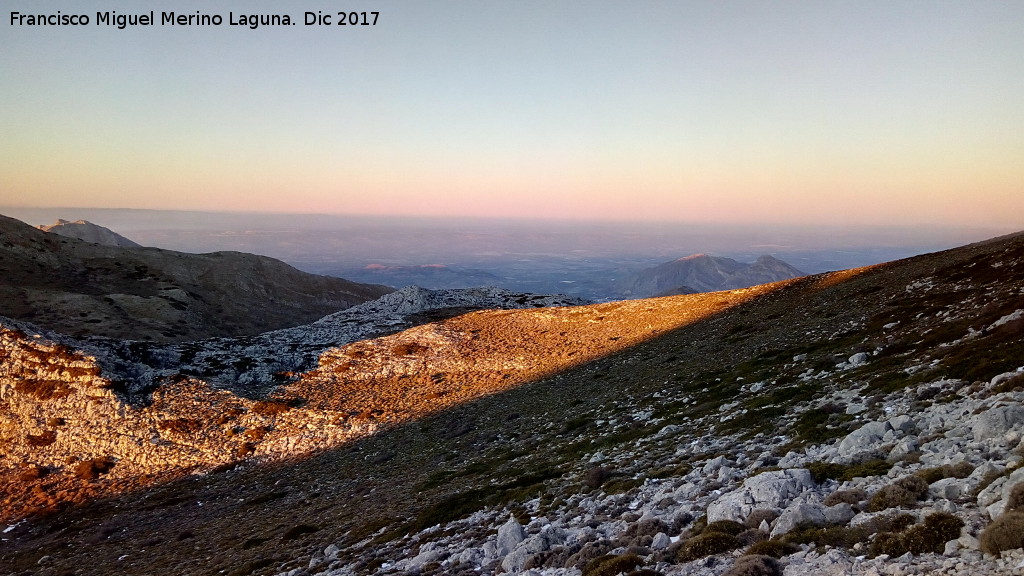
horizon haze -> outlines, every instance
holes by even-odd
[[[419,4],[384,1],[345,7],[379,14],[373,26],[305,26],[303,8],[281,1],[176,2],[181,14],[290,14],[292,26],[111,26],[98,24],[97,12],[160,13],[161,5],[100,1],[7,2],[0,73],[0,121],[5,134],[0,144],[0,205],[346,214],[358,216],[516,218],[587,222],[612,220],[767,225],[892,225],[1024,228],[1024,34],[1024,4],[1011,2],[861,3],[656,2],[573,4],[531,0],[513,4],[459,1]],[[30,26],[10,15],[60,12],[90,15],[88,26]]]

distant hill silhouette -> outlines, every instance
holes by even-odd
[[[11,218],[0,216],[0,315],[31,322],[42,327],[77,336],[101,336],[126,339],[171,342],[218,336],[241,336],[308,323],[323,316],[393,291],[389,288],[305,273],[270,257],[234,252],[191,254],[153,248],[135,248],[99,244],[48,233]]]
[[[695,254],[644,270],[624,280],[620,285],[620,291],[629,297],[638,298],[736,289],[803,276],[802,272],[783,261],[768,255],[761,256],[754,263],[744,264],[730,258],[716,257],[705,254]]]

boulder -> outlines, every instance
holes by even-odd
[[[783,508],[794,498],[806,490],[814,488],[815,484],[809,471],[805,469],[789,469],[785,470],[764,472],[746,480],[741,488],[735,491],[725,494],[709,505],[707,511],[708,521],[727,520],[742,521],[756,508]]]
[[[974,439],[978,441],[1000,437],[1016,426],[1024,425],[1024,406],[1018,405],[1011,405],[992,408],[980,414],[974,420],[973,427]]]
[[[846,525],[856,515],[850,504],[844,502],[828,507],[824,507],[824,514],[827,523],[833,525]]]
[[[773,537],[787,533],[791,531],[799,525],[808,525],[821,526],[825,525],[827,521],[824,509],[822,506],[814,504],[796,504],[786,509],[775,522],[775,525],[770,534]]]
[[[896,443],[896,444],[889,453],[887,459],[891,462],[896,462],[901,460],[908,454],[918,449],[918,440],[914,437],[909,437],[903,439]]]
[[[915,421],[909,415],[901,415],[892,418],[887,421],[887,423],[892,429],[900,431],[904,433],[913,433],[917,428]]]
[[[496,552],[499,557],[503,557],[516,548],[516,546],[526,538],[526,534],[524,529],[514,517],[510,515],[509,520],[498,529],[497,540],[496,544],[497,548]]]
[[[655,535],[651,544],[650,547],[653,550],[662,550],[667,548],[671,543],[671,539],[665,532],[660,532]]]
[[[946,478],[937,481],[929,485],[928,492],[931,499],[943,499],[954,500],[960,497],[966,491],[963,485],[965,481],[955,478]]]
[[[892,429],[888,422],[878,422],[877,421],[867,423],[845,437],[840,443],[838,448],[838,452],[841,457],[849,458],[865,452],[876,450],[882,442],[886,433]]]

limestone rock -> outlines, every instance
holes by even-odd
[[[773,537],[787,533],[791,531],[799,525],[804,524],[808,524],[816,526],[822,526],[826,524],[827,520],[823,507],[819,505],[805,504],[797,504],[786,509],[775,522],[775,525],[770,534]]]
[[[1024,406],[1019,405],[999,406],[988,410],[978,415],[974,421],[973,430],[975,440],[979,441],[998,437],[1003,435],[1015,426],[1024,425]]]
[[[873,450],[878,448],[887,432],[892,430],[891,425],[887,422],[878,422],[876,421],[867,423],[845,437],[840,443],[838,448],[838,452],[841,457],[849,458],[867,451]]]
[[[792,498],[815,486],[813,479],[807,469],[790,469],[786,470],[765,472],[746,480],[741,489],[726,494],[707,507],[708,521],[727,520],[742,521],[753,510],[759,508],[781,508],[787,505]]]
[[[499,528],[497,536],[497,556],[504,556],[510,553],[521,542],[527,537],[524,528],[511,514],[508,521]]]

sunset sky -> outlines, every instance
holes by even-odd
[[[979,225],[1024,229],[1024,2],[927,2],[439,1],[435,2],[211,1],[12,1],[4,2],[0,17],[0,206],[48,206],[724,222]],[[380,11],[376,26],[303,26],[303,11]],[[48,13],[89,14],[90,26],[12,26],[11,12]],[[134,14],[155,10],[157,25],[122,30],[96,24],[97,10]],[[255,29],[227,25],[230,13],[289,13],[297,25]],[[161,10],[222,14],[222,27],[159,26]]]

